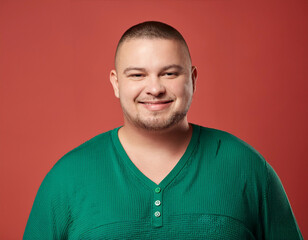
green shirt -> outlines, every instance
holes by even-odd
[[[268,239],[291,240],[302,239],[301,235],[287,198],[279,179],[267,162],[251,147],[231,134],[217,130],[193,125],[193,134],[185,153],[174,168],[159,185],[147,178],[129,159],[118,138],[118,128],[95,137],[70,152],[57,162],[44,179],[37,194],[24,234],[24,239],[171,239],[220,239],[224,240],[255,239]]]

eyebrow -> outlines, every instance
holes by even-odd
[[[165,71],[171,68],[175,68],[179,71],[182,71],[183,69],[183,67],[179,65],[175,64],[171,64],[171,65],[164,66],[161,70],[161,71]],[[145,72],[146,70],[145,68],[133,67],[130,67],[126,68],[123,72],[123,74],[128,74],[126,73],[133,70],[137,71],[141,71]]]
[[[182,71],[183,69],[183,67],[179,65],[175,64],[171,64],[171,65],[166,66],[162,68],[162,71],[165,71],[171,68],[175,68],[179,71]]]
[[[139,71],[145,71],[145,68],[131,67],[126,68],[123,72],[123,74],[125,74],[130,71],[134,70]]]

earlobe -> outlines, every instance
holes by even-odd
[[[112,70],[110,73],[110,81],[113,87],[115,96],[118,98],[119,98],[119,91],[118,80],[116,70]]]
[[[197,91],[196,90],[196,82],[198,74],[197,72],[197,68],[194,66],[193,65],[191,71],[191,75],[193,86],[193,92]]]

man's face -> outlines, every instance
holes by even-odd
[[[129,124],[149,130],[157,130],[166,129],[182,121],[187,121],[186,115],[192,100],[195,85],[196,75],[196,70],[191,64],[188,51],[181,42],[173,40],[159,39],[130,39],[123,42],[118,51],[116,59],[116,70],[111,70],[110,79],[116,95],[119,99],[124,113],[124,119],[125,125]]]

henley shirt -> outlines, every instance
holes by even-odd
[[[164,239],[251,240],[267,239],[288,240],[303,239],[284,190],[278,176],[262,156],[246,143],[226,132],[192,124],[193,132],[190,142],[184,154],[168,175],[158,185],[146,177],[130,160],[118,138],[118,128],[99,135],[84,143],[67,154],[58,161],[45,177],[37,193],[24,234],[24,240],[47,239]]]

